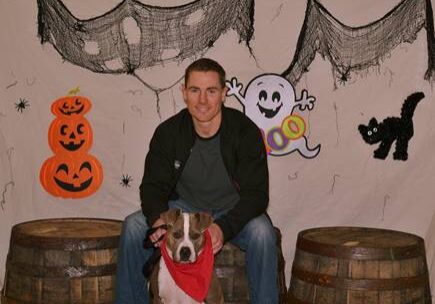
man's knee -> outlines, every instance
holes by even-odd
[[[276,233],[272,224],[268,217],[265,215],[260,216],[253,219],[247,223],[246,228],[248,232],[249,238],[252,242],[264,244],[267,243],[275,245],[276,241]]]

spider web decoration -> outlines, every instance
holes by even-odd
[[[50,42],[65,60],[77,65],[98,73],[133,73],[134,69],[151,67],[166,61],[180,61],[213,46],[214,42],[224,33],[230,29],[236,30],[240,37],[240,41],[244,41],[252,54],[249,43],[253,35],[254,9],[254,0],[198,0],[184,5],[171,7],[161,7],[146,5],[134,0],[124,0],[117,6],[103,15],[91,19],[83,20],[75,18],[60,0],[38,0],[38,34],[42,43]]]
[[[295,86],[314,59],[317,52],[324,58],[326,57],[331,63],[335,87],[337,80],[343,85],[350,78],[350,74],[365,70],[373,66],[380,65],[381,61],[397,46],[403,42],[412,43],[417,37],[418,32],[425,26],[427,35],[428,57],[428,67],[424,77],[427,81],[433,80],[435,73],[435,44],[432,8],[430,0],[404,0],[380,19],[365,26],[357,27],[350,27],[343,24],[338,20],[321,4],[314,0],[308,0],[305,18],[298,40],[295,54],[290,65],[281,75],[286,78]]]

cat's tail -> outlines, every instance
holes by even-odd
[[[404,102],[401,111],[401,117],[404,119],[412,119],[415,109],[419,101],[425,97],[424,93],[422,92],[417,92],[408,96]]]

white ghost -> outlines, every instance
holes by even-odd
[[[305,131],[305,122],[300,116],[292,115],[294,109],[297,105],[301,110],[312,110],[314,106],[315,97],[309,96],[306,90],[303,90],[301,99],[296,100],[295,91],[290,82],[285,78],[276,74],[262,74],[251,80],[247,86],[244,97],[241,95],[242,85],[234,78],[227,82],[228,91],[227,96],[235,96],[244,107],[244,113],[257,124],[257,126],[263,130],[267,145],[270,149],[270,154],[276,156],[285,155],[297,151],[303,156],[307,158],[313,158],[320,152],[320,145],[313,149],[308,148],[306,138],[303,134]],[[295,125],[299,135],[292,136]],[[291,134],[287,136],[289,133],[285,131],[286,125]]]

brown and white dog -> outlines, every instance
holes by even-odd
[[[195,264],[199,256],[205,251],[206,237],[204,232],[211,224],[213,220],[211,216],[205,213],[184,213],[177,209],[171,209],[161,215],[161,217],[167,226],[166,241],[161,246],[167,246],[161,249],[163,254],[165,248],[167,253],[166,257],[171,259],[175,264],[189,267],[189,264]],[[169,304],[185,304],[204,303],[193,298],[177,285],[170,271],[171,266],[166,264],[163,255],[159,262],[155,265],[150,278],[150,290],[153,295],[153,303],[158,304],[162,303]],[[212,270],[210,283],[205,301],[207,304],[224,303],[223,292],[219,281],[214,271]]]

